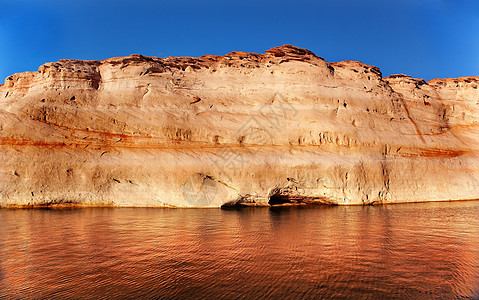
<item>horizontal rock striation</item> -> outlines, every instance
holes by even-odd
[[[308,50],[287,45],[269,50],[264,54],[234,52],[221,56],[159,58],[134,55],[97,61],[63,60],[41,66],[38,71],[10,75],[0,87],[0,200],[0,206],[143,206],[204,207],[308,204],[370,204],[471,199],[479,198],[478,124],[479,120],[479,77],[437,79],[427,82],[404,75],[394,75],[384,78],[378,68],[354,61],[329,63]]]

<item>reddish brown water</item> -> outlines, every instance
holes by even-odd
[[[84,298],[88,299],[109,298],[209,298],[235,299],[240,298],[347,298],[351,299],[372,298],[426,299],[447,298],[479,298],[479,202],[458,202],[380,206],[376,207],[252,208],[233,210],[207,209],[86,209],[64,210],[0,210],[0,298]]]

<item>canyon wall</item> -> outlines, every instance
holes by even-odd
[[[478,122],[479,116],[479,77],[436,79],[428,82],[403,75],[395,75],[384,78],[378,68],[353,61],[329,63],[308,50],[287,45],[269,50],[264,54],[233,52],[224,56],[180,57],[157,58],[134,55],[97,61],[63,60],[42,65],[37,72],[25,72],[8,76],[0,92],[0,207],[65,205],[94,206],[210,207],[302,204],[370,204],[473,199],[479,198]]]

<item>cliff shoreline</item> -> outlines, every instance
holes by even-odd
[[[25,72],[9,76],[0,88],[0,155],[3,163],[0,167],[0,207],[82,206],[177,207],[257,206],[323,204],[334,205],[358,205],[479,199],[478,142],[479,76],[425,81],[400,74],[383,78],[379,68],[353,61],[330,63],[306,49],[286,45],[268,50],[263,54],[232,52],[224,56],[178,57],[159,58],[134,55],[97,61],[63,60],[42,65],[37,72]]]

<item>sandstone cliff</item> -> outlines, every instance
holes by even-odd
[[[403,75],[383,78],[379,68],[352,61],[329,63],[307,50],[287,45],[269,50],[264,54],[233,52],[223,56],[159,58],[134,55],[97,61],[63,60],[41,66],[37,72],[26,72],[9,76],[0,90],[0,206],[65,204],[75,205],[217,207],[224,205],[272,205],[292,203],[361,204],[472,199],[479,198],[478,122],[479,116],[479,78],[436,79],[429,82]]]

